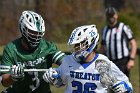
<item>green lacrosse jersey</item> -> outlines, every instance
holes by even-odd
[[[27,51],[24,50],[21,45],[21,38],[19,38],[9,43],[5,48],[3,54],[2,61],[2,65],[4,65],[8,66],[21,64],[25,67],[23,68],[32,69],[30,68],[42,69],[47,69],[51,67],[53,63],[57,63],[60,62],[65,54],[58,50],[55,44],[52,42],[47,41],[44,39],[41,40],[38,47],[35,51],[31,53]],[[12,86],[7,89],[5,93],[51,93],[49,84],[44,81],[42,77],[44,73],[45,72],[25,72],[25,76],[23,80],[15,82]]]

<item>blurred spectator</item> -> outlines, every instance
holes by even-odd
[[[122,22],[118,22],[118,14],[115,8],[113,7],[108,7],[110,8],[106,8],[106,15],[107,25],[103,28],[101,38],[101,44],[100,51],[104,52],[108,57],[111,60],[119,67],[121,71],[129,77],[129,73],[131,69],[134,65],[134,61],[136,54],[137,45],[132,32],[129,26]],[[130,50],[129,48],[129,44],[131,48]]]

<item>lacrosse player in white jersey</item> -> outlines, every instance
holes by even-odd
[[[62,87],[60,86],[66,85],[65,93],[107,93],[108,91],[108,89],[112,89],[115,93],[125,93],[123,92],[131,93],[132,91],[132,86],[128,79],[128,77],[120,71],[118,67],[105,56],[101,54],[96,53],[96,51],[99,39],[99,35],[98,33],[95,25],[84,25],[86,26],[81,26],[74,29],[69,39],[68,44],[69,45],[72,52],[72,54],[65,57],[61,65],[57,68],[51,68],[47,71],[44,73],[43,78],[46,82],[50,83],[57,87]],[[103,62],[102,64],[106,63],[109,64],[106,70],[106,65],[100,66],[102,67],[98,66],[101,60]]]

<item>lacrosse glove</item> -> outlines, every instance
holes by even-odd
[[[57,71],[52,68],[48,68],[50,69],[46,71],[43,76],[44,81],[46,81],[48,83],[52,83],[53,84],[56,78],[57,79],[59,76],[60,75],[56,72]]]
[[[45,82],[46,80],[46,82],[51,84],[57,87],[63,86],[62,79],[61,79],[59,74],[55,69],[51,68],[49,68],[49,70],[44,73],[43,78]]]
[[[115,83],[112,87],[112,90],[116,93],[132,93],[132,89],[126,82],[123,81]]]
[[[10,73],[11,73],[12,80],[16,81],[20,81],[24,79],[24,69],[22,65],[12,65],[10,69]]]

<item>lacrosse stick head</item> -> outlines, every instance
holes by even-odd
[[[111,72],[111,66],[110,62],[109,62],[105,60],[97,60],[95,63],[95,67],[100,74],[100,82],[104,85],[108,87],[112,86],[116,81],[116,79],[112,73]]]
[[[96,60],[95,65],[96,70],[97,69],[100,74],[103,73],[108,73],[110,70],[110,63],[104,60]]]

